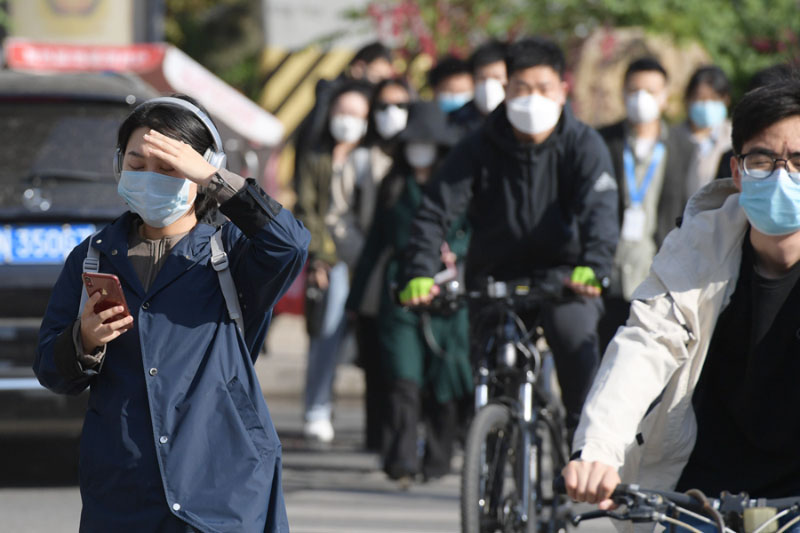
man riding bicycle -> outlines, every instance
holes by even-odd
[[[569,428],[577,425],[579,413],[599,360],[596,326],[603,307],[600,298],[601,282],[609,273],[618,237],[617,194],[610,155],[598,133],[575,118],[566,102],[567,84],[563,79],[564,57],[559,47],[547,39],[529,38],[511,44],[505,59],[509,78],[506,102],[489,115],[482,127],[455,146],[426,189],[424,199],[413,224],[407,254],[405,278],[410,280],[400,295],[402,303],[423,304],[432,299],[433,275],[440,263],[440,247],[449,225],[465,212],[473,232],[466,260],[466,283],[473,286],[488,275],[499,281],[532,278],[545,271],[565,270],[565,282],[578,296],[546,307],[541,318],[545,334],[555,356]]]
[[[662,490],[697,488],[709,495],[744,491],[759,499],[800,495],[800,427],[797,423],[800,327],[800,86],[799,81],[783,81],[748,92],[734,111],[732,141],[736,156],[731,161],[732,178],[713,181],[690,199],[680,227],[669,233],[655,259],[648,278],[636,291],[627,323],[610,344],[589,395],[574,441],[575,457],[564,470],[567,492],[575,500],[610,506],[609,495],[620,480]]]

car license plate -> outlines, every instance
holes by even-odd
[[[73,248],[94,232],[97,228],[92,224],[65,224],[61,225],[32,224],[28,225],[7,225],[0,227],[0,264],[60,264],[65,260]]]

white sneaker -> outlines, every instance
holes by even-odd
[[[322,443],[330,443],[334,437],[334,430],[330,420],[324,418],[305,422],[303,429],[303,435],[308,439],[312,439]]]

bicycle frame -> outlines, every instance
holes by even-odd
[[[539,336],[534,327],[528,328],[510,304],[498,304],[496,309],[489,308],[482,314],[498,317],[494,325],[481,329],[477,328],[479,338],[483,338],[483,345],[478,347],[480,355],[476,371],[475,402],[476,412],[490,403],[500,403],[506,405],[512,413],[512,423],[517,425],[519,438],[519,461],[515,474],[519,495],[514,513],[523,524],[530,520],[528,504],[535,501],[538,513],[548,504],[552,505],[555,514],[557,498],[544,502],[540,497],[542,490],[540,477],[542,438],[537,433],[537,427],[546,427],[561,464],[567,459],[562,452],[563,438],[558,429],[558,425],[546,407],[546,401],[537,395],[537,384],[542,368],[543,357],[536,345]]]

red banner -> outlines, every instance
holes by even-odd
[[[54,71],[66,72],[75,71],[107,71],[130,72],[146,72],[160,67],[164,57],[166,46],[161,44],[138,44],[126,46],[105,46],[39,43],[16,39],[7,39],[4,44],[4,50],[8,67],[21,70]]]

